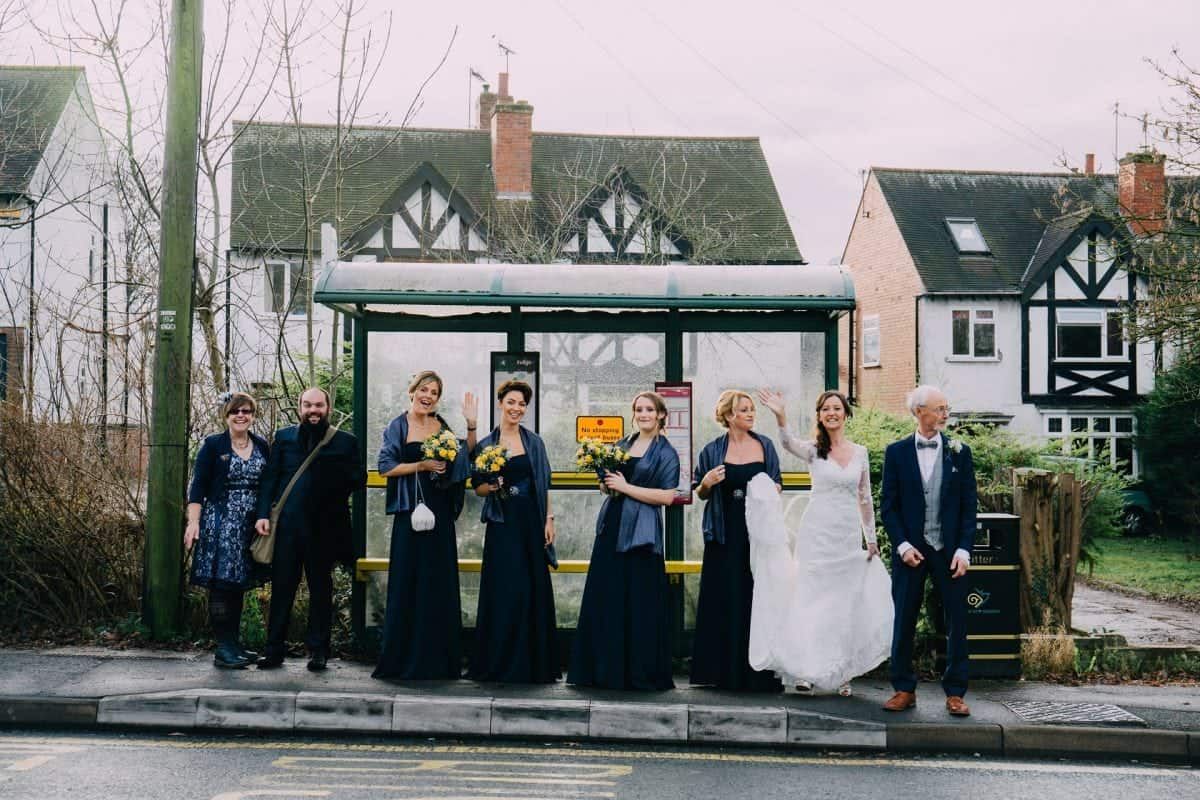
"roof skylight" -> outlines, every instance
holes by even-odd
[[[946,218],[945,222],[951,233],[960,254],[990,254],[990,250],[974,218]]]

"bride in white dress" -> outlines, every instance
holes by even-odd
[[[784,525],[781,497],[773,483],[755,480],[748,487],[746,509],[754,584],[749,657],[753,668],[774,670],[787,683],[850,695],[849,679],[872,670],[888,657],[892,640],[893,612],[890,577],[878,554],[867,449],[844,438],[844,423],[853,414],[843,395],[829,390],[817,402],[817,428],[815,440],[802,440],[788,430],[782,394],[760,390],[759,399],[775,413],[784,448],[808,464],[813,487],[798,530],[791,536]]]

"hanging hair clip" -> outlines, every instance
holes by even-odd
[[[225,391],[218,395],[217,399],[220,404],[224,405],[231,401],[233,397],[233,393],[230,391]]]

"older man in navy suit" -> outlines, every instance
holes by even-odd
[[[887,711],[902,711],[915,706],[917,677],[912,667],[915,630],[927,575],[933,578],[943,600],[947,633],[947,663],[942,682],[949,714],[968,717],[969,709],[963,698],[967,690],[968,664],[966,625],[966,579],[976,527],[977,491],[971,449],[943,433],[951,411],[945,395],[933,386],[919,386],[909,394],[907,404],[917,423],[916,433],[888,446],[885,453],[881,492],[881,516],[892,545],[892,572],[895,613],[889,675],[896,694],[882,706]]]

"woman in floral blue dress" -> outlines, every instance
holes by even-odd
[[[259,482],[269,451],[267,442],[250,431],[256,412],[256,401],[248,394],[237,392],[223,396],[222,410],[227,430],[207,437],[198,452],[188,495],[187,525],[184,537],[185,548],[193,550],[190,583],[208,589],[210,621],[217,644],[213,666],[230,669],[244,668],[257,660],[256,654],[246,650],[239,641],[239,630],[245,591],[261,581],[259,572],[249,553],[249,545],[253,537]]]

